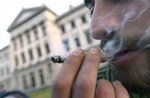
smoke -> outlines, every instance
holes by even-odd
[[[150,21],[148,20],[143,19],[144,22],[145,20],[146,25],[147,23],[148,25],[145,30],[140,30],[137,32],[132,32],[130,33],[135,33],[134,35],[139,38],[132,37],[134,38],[132,40],[131,37],[129,41],[125,41],[129,39],[129,38],[124,37],[124,33],[126,33],[128,24],[142,25],[141,26],[145,25],[143,21],[141,24],[136,24],[136,20],[137,21],[144,15],[147,10],[149,10],[150,6],[150,1],[148,0],[131,0],[129,3],[125,4],[129,7],[124,8],[121,13],[122,15],[120,16],[122,16],[119,23],[120,23],[119,26],[116,31],[117,32],[111,40],[109,39],[106,43],[102,48],[103,54],[109,58],[109,60],[112,60],[116,54],[120,52],[125,49],[131,48],[135,49],[135,48],[139,50],[139,51],[143,51],[145,49],[150,47]],[[121,6],[117,5],[116,6],[110,13],[100,19],[108,17],[114,14],[112,13],[118,11],[118,9],[122,9]],[[112,29],[114,28],[110,28],[104,24],[100,24],[100,26],[106,29],[104,30],[108,32],[107,33],[109,36],[111,32],[112,34]],[[112,17],[111,21],[116,21],[113,18]],[[135,29],[139,29],[138,27],[136,28],[132,28]],[[113,22],[109,22],[111,23]],[[133,42],[135,43],[132,43]],[[131,45],[133,46],[130,46]]]
[[[138,47],[142,49],[145,49],[150,47],[150,25],[147,30],[146,30],[144,34],[139,40],[137,44]]]
[[[107,60],[112,60],[116,54],[120,53],[123,50],[128,51],[125,49],[132,49],[132,50],[136,49],[140,51],[142,51],[145,49],[150,47],[150,40],[149,42],[150,36],[150,20],[147,20],[143,19],[141,24],[140,25],[138,21],[142,18],[140,17],[143,17],[147,10],[150,10],[150,0],[117,0],[121,2],[121,4],[117,4],[109,11],[102,16],[97,17],[97,22],[100,20],[107,19],[108,16],[109,18],[109,22],[111,23],[107,23],[97,24],[100,26],[95,26],[96,28],[94,29],[104,28],[107,33],[106,36],[111,36],[111,38],[109,37],[105,43],[102,48],[102,53],[109,59]],[[120,15],[119,26],[115,27],[116,25],[119,25],[115,23],[116,19],[115,17],[110,17],[114,15],[115,12],[115,14],[118,13],[122,15]],[[124,35],[124,33],[128,32],[128,28],[130,29],[128,33],[132,33],[132,37],[126,38]],[[67,57],[68,56],[70,52],[67,51],[63,51],[63,55],[60,56],[65,57]],[[54,55],[58,55],[62,54],[60,50],[62,50],[63,49],[59,49],[57,52],[55,48]],[[131,27],[128,27],[129,24],[134,25],[132,29],[138,29],[131,31]],[[143,25],[148,26],[147,27],[143,29]],[[116,30],[114,35],[111,33],[114,33],[114,28]],[[68,45],[65,46],[65,48],[68,49]],[[70,38],[73,36],[69,35]],[[121,8],[121,10],[123,11],[119,12]],[[142,30],[139,29],[140,27]],[[112,27],[113,24],[114,27]],[[150,18],[150,13],[149,16]],[[144,20],[145,22],[143,22]],[[134,38],[133,36],[134,34]],[[125,7],[126,6],[128,7]],[[145,24],[146,22],[146,25]],[[133,32],[134,31],[136,32]],[[130,37],[130,34],[129,35]]]

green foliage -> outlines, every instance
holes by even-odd
[[[50,94],[51,96],[51,88],[46,88],[44,89],[43,89],[36,91],[28,93],[29,97],[32,98],[51,98]]]

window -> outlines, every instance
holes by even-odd
[[[25,75],[23,75],[22,78],[24,89],[25,89],[29,88],[27,86],[27,79]]]
[[[17,39],[14,39],[13,44],[14,50],[16,50],[17,49],[16,40]]]
[[[30,74],[31,83],[31,87],[33,87],[33,89],[36,85],[35,75],[32,71]]]
[[[22,58],[22,62],[25,63],[26,62],[25,55],[24,53],[21,54]]]
[[[5,60],[6,62],[9,58],[8,53],[5,53]]]
[[[31,44],[30,32],[28,30],[26,34],[27,40],[28,45],[30,42]]]
[[[47,42],[45,45],[46,52],[49,53],[50,52],[49,45]]]
[[[84,23],[88,22],[86,20],[86,17],[83,15],[82,17],[81,15],[82,22]]]
[[[20,47],[23,47],[23,40],[22,35],[19,35],[20,45]]]
[[[29,51],[30,60],[33,60],[33,53],[31,48]]]
[[[40,23],[42,31],[44,36],[47,35],[46,30],[45,22],[44,21]]]
[[[10,69],[8,65],[6,68],[7,75],[11,74],[10,73]]]
[[[52,66],[49,62],[48,66],[48,70],[50,74],[53,73]]]
[[[35,40],[38,40],[39,39],[37,27],[34,27],[33,30],[35,38]]]
[[[1,63],[4,63],[4,57],[2,55],[1,59]]]
[[[1,73],[2,78],[4,75],[4,71],[2,67],[0,71]]]
[[[18,61],[18,57],[16,55],[15,59],[15,63],[16,67],[18,66],[19,62]]]
[[[45,83],[43,71],[41,68],[39,71],[39,74],[41,85],[44,85]]]
[[[80,47],[81,46],[80,41],[78,37],[76,37],[75,40],[77,46]]]
[[[38,57],[41,57],[42,55],[40,46],[38,46],[37,49]]]
[[[89,32],[85,32],[86,37],[87,41],[89,44],[92,43],[92,37],[91,37]]]
[[[0,77],[2,77],[2,71],[0,67]]]
[[[2,57],[0,55],[0,62],[2,62]]]
[[[66,50],[67,51],[69,51],[70,50],[69,43],[68,39],[67,39],[63,41],[64,47]]]
[[[65,33],[65,28],[63,24],[61,27],[62,34],[63,33]]]
[[[72,28],[75,28],[75,22],[73,21],[71,21],[71,24]]]

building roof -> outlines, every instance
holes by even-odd
[[[38,15],[42,12],[46,10],[50,11],[50,12],[56,16],[58,15],[46,6],[44,5],[43,5],[41,6],[40,6],[32,8],[26,8],[28,9],[25,8],[24,7],[15,19],[8,28],[7,31],[10,32],[19,26],[23,24],[28,21],[34,17]]]
[[[9,45],[6,46],[1,49],[0,48],[0,52],[5,51],[3,50],[8,50],[9,49]]]
[[[78,6],[74,8],[70,8],[72,9],[67,12],[63,14],[59,17],[56,19],[56,23],[60,21],[62,19],[73,13],[78,10],[84,7],[86,5],[83,3]]]

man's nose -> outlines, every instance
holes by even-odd
[[[105,17],[103,18],[99,16],[93,16],[92,18],[91,25],[91,29],[92,37],[96,39],[103,39],[107,37],[109,36],[107,35],[112,35],[113,32],[113,35],[115,31],[116,32],[118,27],[118,23],[117,20],[111,17]]]

